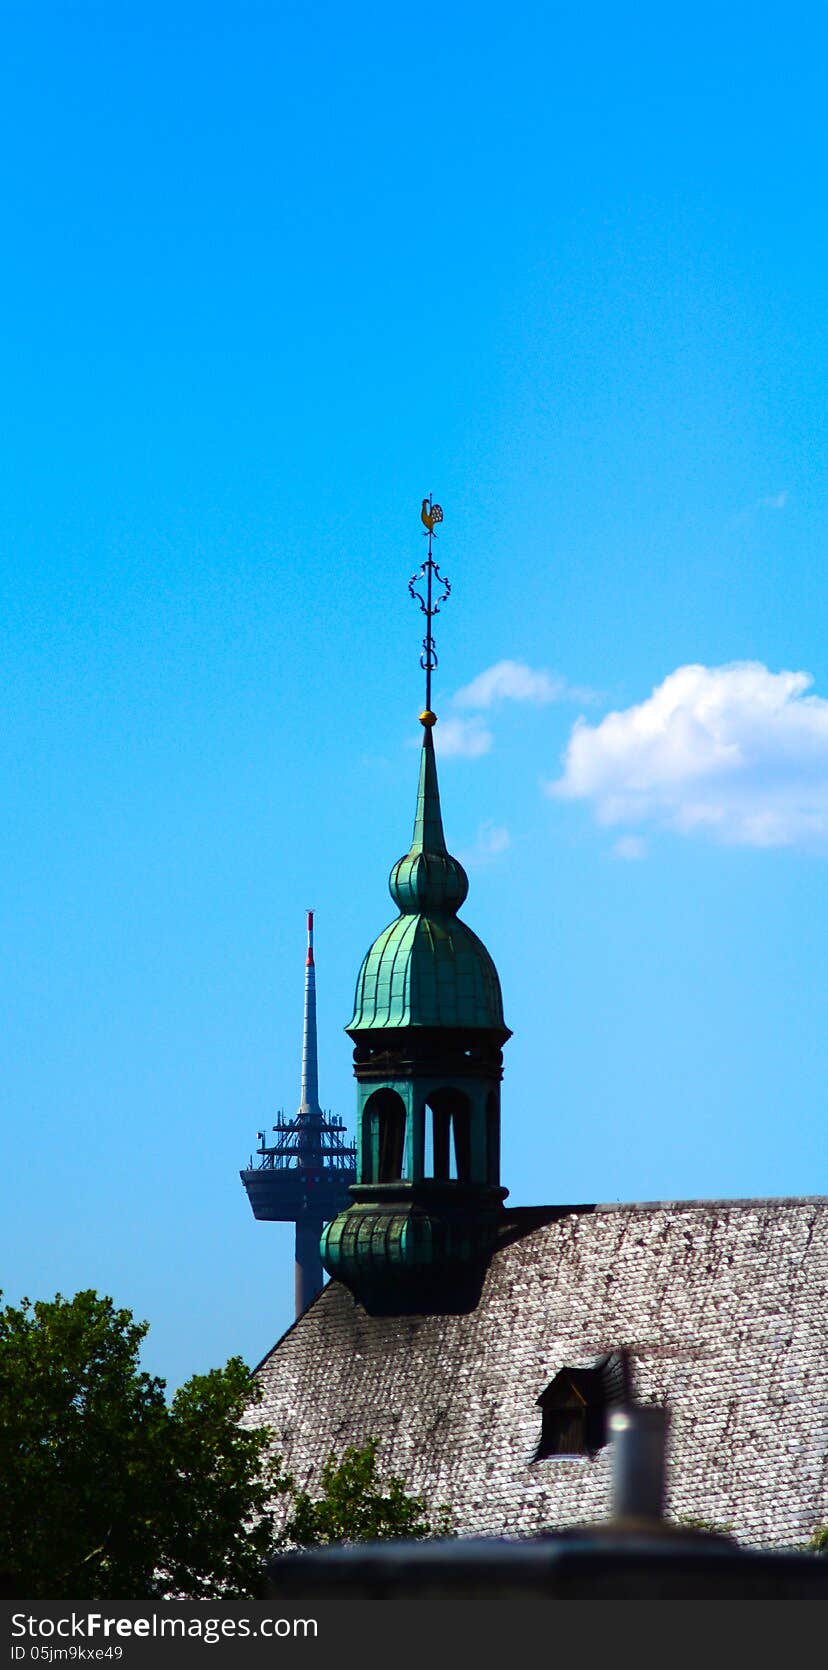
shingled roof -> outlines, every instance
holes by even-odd
[[[480,1301],[469,1314],[368,1316],[343,1285],[332,1281],[256,1369],[264,1397],[253,1419],[271,1424],[286,1465],[310,1489],[327,1454],[378,1437],[380,1462],[435,1506],[448,1504],[463,1535],[525,1535],[609,1516],[609,1452],[533,1460],[542,1430],[538,1398],[565,1366],[585,1366],[623,1348],[629,1350],[635,1398],[667,1404],[671,1410],[668,1511],[671,1518],[702,1518],[726,1526],[746,1545],[767,1548],[803,1545],[828,1513],[828,1197],[529,1209],[508,1214],[510,1240],[492,1257]]]

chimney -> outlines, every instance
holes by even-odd
[[[646,1519],[658,1522],[662,1520],[665,1497],[665,1454],[670,1412],[662,1406],[629,1404],[611,1411],[608,1424],[612,1442],[613,1515],[617,1519]]]

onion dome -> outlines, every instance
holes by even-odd
[[[434,717],[428,709],[421,717],[424,729],[414,829],[410,851],[396,862],[388,879],[391,896],[400,913],[371,946],[364,960],[357,981],[354,1015],[346,1030],[350,1033],[378,1028],[447,1027],[496,1030],[506,1037],[499,978],[493,962],[481,940],[455,915],[468,895],[468,879],[462,864],[447,851],[443,829],[432,734]]]

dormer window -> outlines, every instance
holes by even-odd
[[[593,1455],[607,1443],[607,1415],[611,1408],[629,1401],[630,1389],[628,1361],[624,1351],[616,1351],[605,1355],[590,1364],[564,1366],[537,1399],[542,1415],[541,1437],[533,1461],[559,1456]]]

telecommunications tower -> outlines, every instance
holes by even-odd
[[[240,1172],[255,1217],[260,1220],[295,1223],[295,1311],[299,1317],[322,1287],[324,1278],[320,1254],[322,1227],[350,1205],[349,1185],[355,1181],[355,1147],[348,1144],[344,1121],[323,1112],[319,1104],[318,1085],[315,967],[313,945],[313,911],[307,913],[308,942],[305,969],[304,1021],[300,1103],[294,1119],[288,1119],[280,1112],[273,1127],[273,1143],[267,1144],[264,1130],[257,1132],[259,1146],[247,1169]]]

